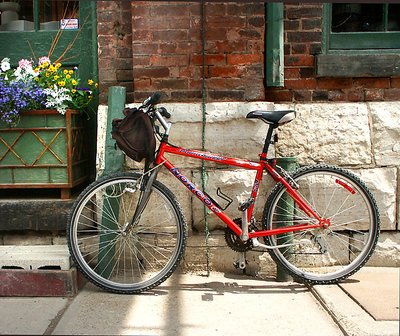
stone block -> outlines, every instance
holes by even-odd
[[[297,157],[301,165],[306,165],[318,163],[327,163],[346,166],[351,165],[369,165],[372,163],[371,140],[368,109],[365,104],[345,103],[313,103],[309,104],[299,104],[295,106],[298,113],[298,117],[290,123],[279,128],[278,134],[280,139],[276,146],[277,156],[290,157]]]
[[[374,252],[367,264],[367,266],[376,267],[400,267],[400,232],[381,232],[378,243]]]
[[[50,269],[69,270],[71,265],[69,252],[67,245],[46,245],[24,246],[17,246],[5,245],[0,247],[0,269],[14,269],[35,270],[52,268]]]
[[[382,230],[396,230],[396,210],[397,174],[397,168],[376,168],[374,169],[365,169],[355,170],[354,172],[360,176],[374,196],[377,202],[378,208],[380,212],[381,226]]]
[[[393,101],[391,102],[384,102],[368,103],[371,115],[373,132],[372,137],[373,152],[377,164],[381,166],[399,165],[400,159],[400,102]]]

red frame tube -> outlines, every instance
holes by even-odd
[[[318,224],[312,225],[296,225],[279,228],[277,229],[265,230],[249,233],[249,238],[261,237],[316,228],[323,226],[324,222],[310,207],[281,175],[267,161],[264,154],[261,155],[259,163],[241,159],[221,156],[221,155],[203,151],[186,149],[182,147],[176,147],[162,141],[155,161],[157,165],[162,164],[184,185],[233,231],[239,236],[242,234],[242,229],[229,217],[220,209],[196,186],[173,165],[170,161],[165,158],[164,154],[167,153],[203,160],[210,161],[220,164],[239,167],[249,170],[256,170],[256,175],[251,193],[251,197],[255,200],[248,210],[248,221],[250,221],[254,209],[254,205],[262,179],[264,169],[270,174],[276,182],[280,182],[287,188],[287,192],[307,215],[318,220]]]

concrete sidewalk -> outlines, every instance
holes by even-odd
[[[399,270],[395,268],[365,268],[343,284],[331,286],[315,286],[311,288],[292,282],[281,283],[233,274],[211,273],[209,277],[195,274],[175,274],[166,282],[149,293],[138,295],[119,295],[107,293],[88,283],[75,298],[0,298],[0,334],[36,334],[73,335],[82,334],[105,335],[242,335],[344,335],[399,335],[399,321],[398,316]],[[391,299],[388,300],[376,300],[385,295]],[[388,311],[381,314],[383,308]]]

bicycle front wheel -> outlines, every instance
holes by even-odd
[[[335,283],[346,278],[360,269],[369,259],[376,245],[379,234],[379,213],[375,200],[366,186],[359,178],[349,171],[333,166],[318,165],[302,168],[295,172],[292,177],[298,185],[298,193],[319,216],[330,220],[330,227],[313,229],[265,237],[266,244],[278,247],[269,251],[274,261],[296,279],[301,282],[320,284]],[[318,224],[318,220],[311,218],[304,213],[288,194],[285,187],[279,183],[272,192],[267,201],[264,212],[263,228],[267,230],[291,225],[310,224]]]
[[[98,286],[106,290],[118,293],[139,293],[157,286],[168,278],[176,268],[184,253],[187,234],[186,224],[179,205],[174,196],[161,182],[155,181],[147,204],[137,221],[130,226],[141,193],[138,181],[141,175],[134,173],[120,173],[107,177],[102,178],[89,185],[76,201],[72,209],[67,229],[67,238],[71,255],[77,266],[89,280]]]

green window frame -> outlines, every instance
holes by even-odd
[[[324,39],[325,37],[324,45],[326,53],[333,52],[336,50],[360,50],[383,49],[400,49],[400,31],[388,31],[388,14],[389,4],[384,4],[383,23],[384,24],[383,31],[367,32],[332,32],[331,26],[332,24],[332,3],[328,4],[324,4]]]
[[[387,31],[387,22],[388,4],[385,4],[384,27],[384,31],[354,32],[332,32],[332,4],[324,4],[323,16],[322,53],[316,56],[316,69],[317,77],[389,77],[400,76],[400,31]]]

